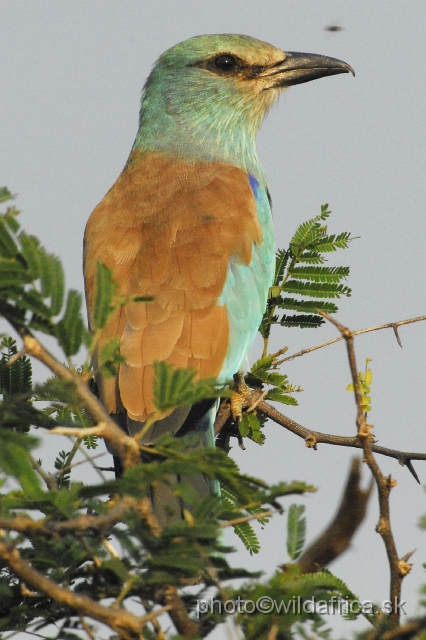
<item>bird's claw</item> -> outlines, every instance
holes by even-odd
[[[234,380],[234,384],[233,393],[230,400],[232,417],[236,426],[238,443],[241,449],[245,450],[245,447],[243,443],[243,438],[240,431],[240,426],[242,417],[243,407],[251,393],[250,387],[245,383],[243,373],[240,371],[233,376]]]
[[[245,383],[243,373],[240,371],[233,376],[234,382],[233,393],[231,397],[231,410],[232,416],[235,422],[239,425],[241,421],[243,407],[245,402],[250,395],[251,391],[250,387]]]

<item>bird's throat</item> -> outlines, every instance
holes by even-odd
[[[251,113],[249,119],[239,105],[226,102],[222,103],[220,108],[212,108],[211,100],[201,101],[195,105],[189,102],[176,104],[167,96],[158,96],[154,99],[146,95],[142,103],[139,130],[133,147],[133,151],[162,151],[189,160],[208,162],[226,162],[239,167],[255,175],[259,182],[264,183],[264,176],[257,156],[256,145],[256,134],[263,118],[263,113]]]

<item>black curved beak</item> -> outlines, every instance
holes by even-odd
[[[272,82],[269,88],[286,87],[311,81],[323,77],[344,73],[351,73],[355,76],[353,68],[347,63],[340,60],[329,57],[316,54],[290,52],[286,52],[284,60],[264,70],[261,75],[265,78],[270,78]]]

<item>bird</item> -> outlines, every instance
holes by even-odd
[[[213,378],[223,385],[244,368],[264,312],[275,269],[275,250],[271,203],[267,181],[256,152],[256,135],[264,118],[282,91],[290,86],[341,73],[354,73],[352,67],[343,61],[320,55],[284,51],[247,35],[219,34],[195,36],[170,48],[160,56],[143,87],[137,136],[122,173],[89,217],[84,236],[84,276],[89,325],[94,331],[97,262],[105,264],[121,294],[131,301],[116,310],[99,334],[93,365],[96,372],[98,354],[109,340],[118,339],[122,358],[117,375],[108,379],[97,373],[100,400],[124,431],[134,437],[156,410],[153,394],[154,362],[164,362],[176,368],[192,367],[198,379]],[[195,434],[198,446],[214,446],[214,421],[218,404],[213,400],[177,409],[155,421],[142,438],[143,445],[154,445],[163,434]],[[163,522],[183,509],[170,487],[157,488],[157,496],[151,495]],[[215,490],[204,476],[193,482],[201,498]],[[152,298],[148,301],[134,301],[134,296]]]

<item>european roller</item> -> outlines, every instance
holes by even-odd
[[[200,378],[215,378],[223,384],[244,366],[264,312],[275,269],[274,233],[267,182],[256,152],[256,134],[270,107],[286,87],[331,75],[354,71],[346,62],[320,55],[286,52],[246,35],[223,35],[197,36],[174,46],[159,57],[143,89],[138,133],[126,165],[114,185],[93,212],[86,227],[84,246],[84,272],[89,321],[93,325],[96,265],[98,260],[112,270],[113,278],[124,296],[152,297],[152,302],[132,302],[116,311],[99,337],[98,350],[111,338],[119,338],[121,354],[125,360],[115,378],[98,378],[100,397],[107,409],[130,435],[136,434],[155,410],[153,398],[153,362],[164,361],[176,368],[192,367]],[[178,409],[153,424],[142,441],[153,445],[164,432],[180,435],[193,431],[204,445],[214,445],[213,425],[217,406],[213,401]],[[155,501],[173,505],[173,496],[158,489]],[[211,488],[203,477],[196,482],[198,494],[205,495]]]

